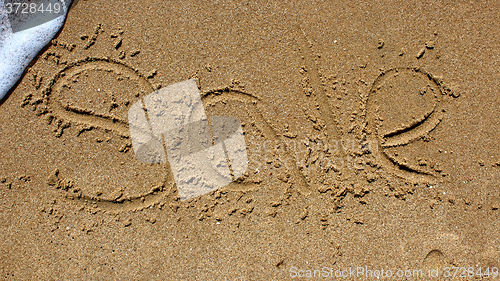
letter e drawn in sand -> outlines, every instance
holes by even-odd
[[[386,152],[390,148],[406,146],[425,137],[439,125],[443,118],[445,111],[443,107],[446,92],[443,88],[440,81],[430,74],[415,68],[393,68],[379,75],[371,87],[368,98],[366,112],[368,137],[371,145],[370,149],[381,166],[391,173],[415,183],[432,183],[436,182],[438,174],[415,165],[410,164]],[[412,103],[412,112],[408,112],[408,108],[405,103]]]

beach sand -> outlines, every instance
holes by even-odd
[[[499,2],[433,1],[394,2],[390,1],[277,1],[273,2],[219,1],[209,4],[199,1],[128,1],[83,0],[70,10],[64,27],[52,43],[39,54],[16,87],[0,106],[0,266],[1,278],[12,280],[111,280],[283,280],[320,272],[330,277],[339,271],[364,268],[354,279],[372,278],[365,270],[421,270],[424,280],[435,268],[442,277],[450,266],[477,270],[500,268],[500,152],[499,7]],[[161,88],[192,78],[197,80],[207,115],[231,116],[242,122],[249,163],[245,175],[222,189],[188,200],[180,200],[169,164],[146,164],[136,160],[127,124],[127,110],[139,98]]]

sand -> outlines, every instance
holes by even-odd
[[[348,277],[352,280],[374,279],[366,270],[391,270],[395,277],[399,270],[421,270],[423,275],[407,279],[427,279],[434,269],[444,278],[451,267],[473,268],[475,277],[496,280],[483,272],[500,268],[500,194],[499,43],[498,2],[345,2],[298,1],[288,2],[240,2],[134,1],[81,0],[70,10],[61,32],[37,57],[11,94],[0,105],[0,224],[0,274],[7,280],[84,280],[286,280],[319,272],[329,280],[337,272],[364,267],[365,273]],[[207,115],[229,116],[241,120],[250,165],[244,175],[224,188],[189,200],[180,200],[169,164],[142,163],[135,158],[127,123],[127,111],[136,100],[160,88],[189,79],[196,79]]]

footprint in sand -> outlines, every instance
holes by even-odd
[[[439,277],[443,278],[444,269],[448,267],[452,267],[453,266],[439,249],[434,249],[429,252],[422,261],[421,265],[423,272],[423,276]]]

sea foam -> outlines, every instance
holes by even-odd
[[[18,30],[13,32],[13,27],[11,23],[12,16],[7,13],[8,10],[5,4],[13,1],[0,0],[0,100],[3,100],[12,87],[14,86],[21,77],[25,69],[43,47],[47,45],[54,37],[63,25],[69,5],[71,4],[71,0],[61,0],[63,12],[55,18],[30,28]],[[35,19],[27,19],[32,22],[37,20],[34,14]],[[18,1],[22,3],[27,1]]]

